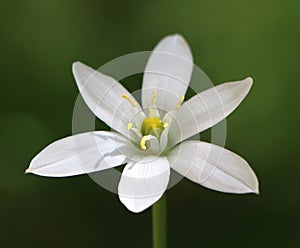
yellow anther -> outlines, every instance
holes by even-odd
[[[157,92],[155,89],[153,92],[152,101],[152,105],[155,105],[156,104],[157,96]]]
[[[123,98],[129,102],[133,107],[136,107],[136,103],[127,95],[126,94],[122,94],[122,98]]]
[[[177,105],[176,104],[175,110],[178,110],[181,106],[185,98],[186,97],[182,96],[181,95],[180,100]]]
[[[140,142],[140,148],[141,146],[142,150],[146,150],[147,149],[146,144],[146,140],[147,142],[150,138],[149,135],[145,135],[147,136],[143,136]]]
[[[128,123],[127,125],[127,129],[130,130],[132,128],[133,124],[134,123]]]
[[[164,128],[167,128],[169,125],[166,121],[163,125]]]

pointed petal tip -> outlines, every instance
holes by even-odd
[[[147,209],[143,208],[132,208],[128,206],[124,205],[126,208],[126,209],[135,214],[138,214],[143,212]]]
[[[256,195],[260,195],[260,191],[259,188],[258,183],[257,181],[257,185],[255,189],[254,188],[254,192]]]
[[[182,35],[178,33],[173,33],[175,34],[171,34],[169,37],[174,39],[175,40],[185,40]]]
[[[248,193],[253,193],[257,195],[261,194],[260,193],[259,186],[259,182],[257,177],[254,171],[250,168],[252,176],[251,176],[252,178],[249,183],[248,185],[250,190],[249,189]]]
[[[79,62],[81,61],[76,61],[72,63],[72,66],[73,68],[78,66],[83,63]]]
[[[252,187],[251,188],[252,190],[248,193],[253,193],[257,195],[260,195],[259,184],[258,180],[255,174],[254,175],[255,178],[253,179],[255,180]]]
[[[77,71],[80,66],[81,62],[77,61],[75,62],[73,62],[72,67],[72,72],[75,77]]]
[[[169,42],[182,43],[186,46],[189,47],[187,42],[184,37],[181,34],[177,33],[173,33],[175,34],[171,34],[164,36],[162,40],[168,40]]]
[[[25,174],[33,173],[32,172],[30,168],[29,168],[27,168],[24,173]]]
[[[131,212],[136,214],[141,213],[145,211],[151,207],[159,201],[163,195],[163,193],[157,194],[150,197],[150,198],[146,196],[146,197],[133,197],[126,195],[119,194],[118,194],[120,202]],[[152,200],[149,199],[153,198],[152,199]]]
[[[178,43],[182,43],[184,46],[189,47],[188,43],[187,42],[183,36],[180,34],[177,33],[167,36],[168,37],[174,41],[174,42]]]
[[[74,63],[73,61],[72,68],[73,73],[79,68],[84,66],[84,64],[83,63],[79,61],[75,61]]]
[[[250,188],[246,191],[242,192],[239,193],[250,194],[252,193],[258,195],[260,194],[259,188],[257,183],[256,185],[253,185],[252,187],[248,187]]]
[[[119,199],[122,204],[126,207],[126,209],[135,214],[136,214],[140,213],[144,211],[149,207],[147,206],[148,207],[143,207],[134,205],[130,199],[130,198],[122,196],[119,193]]]
[[[250,87],[252,87],[253,83],[253,78],[251,77],[247,77],[244,81],[248,84],[249,84]]]
[[[79,88],[80,89],[81,89],[80,85],[84,85],[86,82],[92,75],[95,71],[94,69],[87,65],[79,61],[75,61],[72,65],[72,72],[76,82]]]
[[[87,70],[85,71],[89,71],[89,73],[93,73],[95,70],[91,67],[79,61],[74,61],[76,62],[73,62],[72,66],[72,70],[74,74],[76,73],[80,73],[80,71]]]
[[[248,94],[253,85],[253,79],[252,77],[248,77],[243,80],[235,82],[240,86],[238,87],[241,87],[246,94]]]
[[[185,39],[181,34],[176,33],[174,34],[166,35],[158,44],[154,49],[154,51],[161,52],[165,52],[175,54],[175,55],[183,58],[188,61],[188,62],[193,63],[193,57],[188,43]]]

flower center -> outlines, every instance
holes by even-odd
[[[146,141],[148,141],[152,137],[149,135],[153,135],[159,139],[163,131],[169,126],[168,122],[162,122],[162,121],[159,116],[158,110],[156,108],[157,91],[153,91],[152,102],[152,106],[149,110],[149,116],[143,120],[141,127],[141,132],[143,136],[140,141],[140,146],[142,150],[147,150]],[[136,107],[136,103],[128,96],[126,95],[122,95],[122,99],[123,98],[129,102],[133,107]],[[181,96],[179,101],[174,110],[178,110],[181,106],[184,100],[184,96]],[[129,131],[130,130],[135,128],[133,128],[133,123],[128,123],[127,127]]]
[[[165,128],[163,123],[159,117],[147,117],[143,122],[141,127],[141,131],[144,137],[145,136],[151,134],[159,138],[161,134],[164,129]]]

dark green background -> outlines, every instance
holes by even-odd
[[[86,175],[63,179],[52,179],[23,174],[35,154],[52,141],[71,134],[71,122],[73,106],[78,93],[71,72],[72,61],[80,60],[96,68],[115,58],[131,52],[150,50],[166,34],[181,33],[191,46],[196,64],[202,68],[215,84],[238,79],[251,75],[255,82],[250,94],[237,110],[227,120],[228,134],[226,147],[238,153],[247,159],[259,177],[261,195],[233,195],[214,192],[185,180],[168,191],[169,227],[169,247],[300,247],[299,148],[299,113],[300,1],[257,0],[147,1],[12,0],[1,1],[0,13],[1,89],[0,106],[1,110],[0,135],[1,164],[0,171],[0,247],[151,247],[151,210],[138,215],[130,213],[119,201],[117,196],[101,188]],[[125,84],[131,90],[138,89],[141,83],[135,80]]]

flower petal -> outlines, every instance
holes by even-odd
[[[31,162],[29,167],[26,171],[26,173],[32,173],[43,176],[56,177],[62,177],[94,172],[114,167],[125,163],[127,158],[118,151],[123,147],[131,143],[123,136],[117,133],[101,131],[96,132],[89,132],[67,137],[54,142],[41,151]]]
[[[179,145],[168,154],[168,157],[171,167],[178,172],[192,181],[214,190],[231,193],[252,193],[250,192],[259,193],[257,177],[248,164],[244,159],[232,152],[221,147],[208,143],[196,141],[187,141]]]
[[[249,77],[244,80],[235,82],[225,83],[212,88],[200,93],[193,97],[181,106],[181,107],[174,115],[175,121],[171,122],[169,133],[170,140],[168,145],[173,145],[211,127],[225,118],[232,112],[233,112],[249,92],[253,82],[252,78]]]
[[[157,107],[167,112],[176,106],[181,96],[184,96],[190,81],[193,67],[193,58],[189,46],[182,36],[177,34],[168,36],[161,40],[154,49],[147,63],[143,78],[142,99],[144,109],[150,107],[152,104],[152,93],[155,89],[157,92]]]
[[[146,138],[145,142],[146,150],[142,150],[140,143],[141,143],[141,139],[138,145],[131,142],[130,144],[123,147],[118,150],[128,158],[131,158],[136,156],[141,157],[145,157],[154,155],[158,155],[161,151],[160,147],[160,143],[157,137],[156,137],[152,135],[148,135]]]
[[[170,170],[169,163],[166,157],[161,157],[150,156],[144,157],[136,161],[129,162],[125,167],[122,174],[119,186],[118,192],[120,200],[130,211],[137,213],[142,211],[149,207],[157,201],[158,201],[165,191],[168,185],[169,180]]]
[[[145,116],[139,105],[128,91],[119,83],[111,77],[105,75],[79,62],[75,62],[73,65],[73,73],[82,96],[86,103],[94,114],[112,128],[125,136],[129,137],[129,133],[127,128],[127,124],[133,122],[139,127],[145,117]]]

